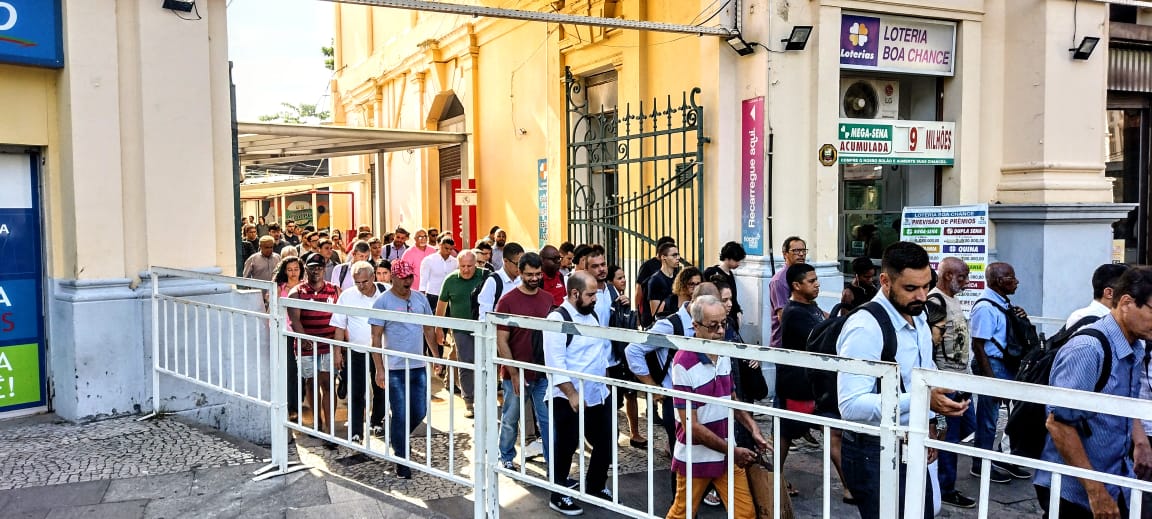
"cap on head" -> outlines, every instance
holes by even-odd
[[[305,260],[306,267],[319,266],[325,266],[325,259],[321,254],[313,253],[309,254]]]
[[[413,266],[409,262],[402,260],[397,260],[392,262],[391,274],[393,278],[406,278],[414,276],[415,270]]]

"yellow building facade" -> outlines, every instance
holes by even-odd
[[[573,149],[567,143],[575,138],[564,74],[569,70],[587,96],[619,111],[678,105],[683,94],[700,87],[693,99],[702,108],[701,189],[669,211],[700,210],[700,229],[660,228],[660,215],[634,220],[628,227],[649,239],[672,233],[689,259],[711,265],[724,242],[741,240],[750,225],[763,228],[761,249],[738,271],[742,306],[764,311],[745,311],[745,338],[758,343],[767,336],[766,286],[785,236],[802,236],[824,284],[823,299],[837,300],[847,261],[866,252],[861,230],[871,224],[883,246],[897,239],[902,207],[988,204],[990,259],[1015,262],[1023,284],[1018,299],[1033,315],[1064,315],[1091,299],[1088,281],[1096,264],[1111,261],[1115,220],[1136,219],[1107,170],[1108,126],[1111,12],[1105,3],[1061,0],[858,1],[589,1],[499,3],[501,7],[638,20],[737,27],[753,53],[740,56],[722,38],[336,5],[336,74],[333,90],[335,124],[416,129],[464,129],[470,141],[459,149],[433,149],[333,161],[333,173],[377,171],[377,225],[452,228],[455,177],[475,181],[478,235],[497,224],[508,231],[509,239],[537,246],[543,221],[548,244],[571,239]],[[910,122],[948,137],[933,142],[944,154],[904,162],[822,161],[826,144],[844,154],[853,147],[840,133],[860,117]],[[743,174],[747,103],[759,100],[764,114],[754,125],[762,142],[761,212],[750,223],[745,217],[747,178]],[[917,57],[873,65],[853,63],[858,28],[869,24],[883,48],[906,49]],[[857,113],[845,107],[849,88],[860,82],[879,88],[891,111]],[[657,186],[670,172],[644,165],[631,183],[613,188],[619,199]],[[787,51],[782,41],[797,28],[811,28],[805,49]],[[1085,36],[1101,39],[1087,59],[1074,59],[1070,50]],[[540,160],[545,159],[545,187],[540,182]]]

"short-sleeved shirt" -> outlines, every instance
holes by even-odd
[[[645,292],[646,301],[650,302],[653,301],[664,302],[664,307],[662,311],[658,304],[656,317],[663,317],[676,311],[675,299],[671,301],[671,307],[668,303],[672,294],[672,285],[675,278],[665,275],[662,271],[658,271],[649,278]],[[646,306],[650,306],[649,302]]]
[[[331,324],[332,313],[328,312],[301,309],[299,321],[301,326],[306,334],[319,337],[332,338],[334,334],[334,329]],[[336,303],[339,291],[335,285],[325,282],[323,287],[319,290],[315,290],[310,283],[304,282],[297,286],[297,294],[300,299],[331,304]],[[320,354],[330,353],[330,344],[317,342],[314,347],[314,351]],[[307,350],[300,349],[300,354],[306,356],[313,354],[313,350]]]
[[[731,400],[733,389],[730,360],[726,357],[718,357],[714,364],[704,353],[681,350],[675,354],[671,369],[673,388],[685,392],[727,400]],[[722,476],[727,470],[726,452],[718,452],[696,441],[691,445],[692,478],[713,478]],[[728,408],[721,405],[693,401],[691,407],[696,410],[696,421],[721,439],[727,439],[728,429]],[[687,476],[688,458],[687,433],[677,411],[676,418],[676,443],[673,455],[672,471]],[[687,400],[675,396],[672,403],[676,409],[688,409]]]
[[[464,319],[471,319],[472,315],[471,302],[471,294],[474,288],[480,285],[484,279],[478,271],[474,272],[471,278],[463,279],[460,275],[460,271],[456,270],[447,276],[439,293],[439,302],[444,302],[448,304],[446,315],[450,317]]]
[[[945,294],[937,287],[928,294],[931,299],[936,293],[944,301],[946,315],[943,321],[932,325],[941,328],[941,347],[934,353],[938,369],[956,372],[967,372],[969,363],[969,339],[970,334],[968,322],[964,315],[963,310],[958,300]]]
[[[1087,425],[1088,437],[1083,430],[1078,435],[1093,470],[1131,478],[1135,477],[1129,453],[1131,448],[1132,419],[1090,411],[1048,406],[1056,421],[1072,425],[1082,423]],[[1099,330],[1108,338],[1108,354],[1112,355],[1112,365],[1108,380],[1100,393],[1134,398],[1139,396],[1142,374],[1143,359],[1146,353],[1143,341],[1128,342],[1114,317],[1110,315],[1087,327]],[[1058,351],[1051,370],[1049,386],[1094,391],[1104,360],[1105,351],[1094,337],[1081,335],[1073,338]],[[1061,498],[1090,509],[1086,492],[1083,486],[1074,480],[1065,480],[1061,487]],[[1040,458],[1045,461],[1066,464],[1049,435]],[[1037,486],[1051,487],[1051,472],[1037,470],[1034,481]],[[1109,493],[1114,500],[1123,492],[1125,502],[1131,503],[1129,489],[1106,484]]]
[[[781,347],[782,339],[782,331],[780,320],[777,316],[776,310],[785,308],[790,298],[791,292],[789,285],[786,281],[786,274],[787,268],[780,268],[771,279],[769,283],[769,290],[771,314],[771,324],[770,347]]]
[[[333,313],[330,323],[333,327],[346,330],[347,336],[346,340],[351,343],[365,345],[371,345],[371,328],[368,317],[356,316],[351,316],[339,313]],[[379,289],[374,287],[375,293],[371,296],[365,296],[357,289],[346,290],[341,293],[337,301],[337,305],[359,308],[373,308],[375,301],[381,297],[383,293]]]
[[[501,313],[546,319],[552,306],[552,299],[551,295],[541,290],[532,295],[526,294],[520,289],[509,292],[499,300],[494,311]],[[536,331],[524,328],[499,326],[498,330],[509,331],[509,345],[514,360],[526,362],[532,362],[536,361],[533,350],[532,337]],[[533,381],[540,375],[536,372],[526,371],[523,378],[529,382]],[[508,374],[501,368],[502,378],[509,379]]]
[[[989,358],[1002,358],[1003,354],[996,344],[1004,346],[1007,340],[1007,320],[1000,308],[1009,309],[1010,302],[992,289],[986,287],[979,298],[992,300],[999,308],[987,302],[979,302],[972,307],[971,314],[971,325],[970,329],[972,338],[985,339],[984,350]]]
[[[825,319],[823,312],[816,303],[804,303],[790,300],[784,309],[781,321],[782,335],[782,348],[796,350],[805,350],[808,337],[812,329]],[[805,368],[778,364],[777,368],[776,394],[787,399],[803,401],[815,400],[807,377]]]
[[[550,277],[545,273],[542,278],[541,285],[541,290],[549,293],[553,298],[553,306],[560,306],[567,297],[565,279],[561,272],[557,271],[554,277]]]
[[[375,326],[382,326],[384,333],[382,345],[383,349],[413,354],[423,354],[424,344],[423,325],[384,320],[380,318],[371,318],[369,324]],[[376,300],[372,308],[399,312],[418,313],[429,315],[433,313],[426,297],[419,292],[411,291],[407,300],[398,296],[390,290]],[[387,359],[387,369],[420,369],[425,368],[426,363],[389,355]]]

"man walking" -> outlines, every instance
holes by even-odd
[[[263,236],[258,243],[258,253],[250,255],[244,263],[242,277],[267,281],[271,281],[274,277],[276,268],[281,259],[280,255],[275,251],[275,240],[270,236]]]
[[[837,341],[837,353],[845,357],[876,361],[881,360],[885,334],[882,327],[891,327],[896,340],[895,360],[899,367],[902,382],[905,387],[911,386],[913,368],[933,369],[931,333],[923,313],[932,275],[927,252],[919,245],[908,242],[897,242],[886,249],[883,255],[880,292],[870,304],[879,305],[886,317],[882,323],[868,311],[859,311],[847,318]],[[879,505],[881,445],[876,436],[844,431],[841,452],[845,483],[855,500],[862,519],[880,519]],[[843,419],[879,426],[882,414],[881,395],[875,392],[877,378],[840,371],[838,378],[838,405]],[[968,402],[958,403],[948,398],[946,389],[932,388],[930,410],[946,416],[958,416],[966,410]],[[902,391],[899,395],[900,410],[899,423],[907,426],[911,396]],[[932,492],[930,486],[925,493],[925,519],[933,517]],[[899,490],[905,487],[906,465],[901,464]],[[934,458],[930,450],[929,463]]]
[[[300,230],[294,221],[289,219],[285,221],[285,227],[286,233],[285,240],[290,246],[299,247],[301,242],[300,235]]]
[[[1090,304],[1071,313],[1066,322],[1065,327],[1070,329],[1083,318],[1091,316],[1099,318],[1107,315],[1111,312],[1115,298],[1115,285],[1129,267],[1124,264],[1107,263],[1101,265],[1094,271],[1091,282],[1093,289],[1093,300]]]
[[[478,309],[478,319],[482,321],[487,313],[493,309],[501,297],[510,292],[520,284],[518,264],[524,252],[523,247],[514,241],[505,246],[505,256],[502,260],[503,265],[487,277],[477,299]]]
[[[334,269],[330,282],[339,287],[341,291],[350,290],[354,285],[354,281],[351,275],[355,263],[363,261],[367,262],[370,257],[370,247],[366,242],[357,240],[352,246],[348,261],[340,265]]]
[[[554,450],[551,461],[554,484],[565,485],[570,472],[573,456],[581,445],[580,434],[592,449],[584,481],[584,492],[611,501],[611,491],[605,487],[612,449],[615,445],[610,414],[616,411],[609,401],[610,392],[605,384],[598,381],[574,379],[564,374],[551,374],[549,384],[553,418]],[[543,332],[545,364],[551,368],[604,377],[611,357],[610,343],[603,339],[552,332]],[[548,315],[548,321],[572,321],[577,324],[600,326],[599,320],[595,313],[597,285],[594,277],[586,272],[575,272],[568,280],[568,297],[562,305]],[[550,501],[550,508],[564,515],[579,515],[584,511],[569,497],[553,492]],[[583,424],[580,423],[580,409],[583,408]]]
[[[561,272],[560,264],[561,260],[561,254],[557,248],[551,245],[545,245],[540,251],[539,255],[543,263],[543,273],[541,289],[553,296],[554,307],[561,305],[566,297],[565,278]]]
[[[501,425],[499,439],[500,462],[506,469],[515,470],[516,440],[523,412],[520,403],[521,396],[530,403],[543,438],[543,452],[546,462],[549,458],[549,442],[550,432],[546,402],[548,379],[544,373],[508,367],[501,367],[501,380],[504,396],[501,411]],[[539,255],[532,253],[525,253],[520,256],[518,267],[521,283],[499,300],[495,308],[495,312],[539,318],[546,318],[552,306],[552,297],[538,287],[542,276],[542,261]],[[536,332],[526,328],[499,326],[497,332],[497,353],[500,358],[533,363],[539,363],[533,344],[533,336]]]
[[[672,399],[677,413],[676,436],[672,467],[676,477],[676,491],[674,500],[667,514],[667,519],[685,519],[689,502],[694,513],[698,511],[701,500],[710,483],[718,491],[721,500],[737,519],[754,519],[756,515],[744,468],[752,463],[757,455],[754,451],[741,447],[733,447],[734,459],[726,458],[730,443],[728,417],[729,409],[719,404],[693,402],[690,409],[686,400],[678,396]],[[731,363],[728,357],[682,350],[676,352],[672,363],[671,374],[674,390],[725,400],[735,400]],[[703,295],[694,300],[691,306],[692,324],[698,339],[723,340],[727,313],[723,304],[715,296]],[[751,416],[746,411],[736,410],[731,413],[751,434],[753,440],[761,450],[769,446]],[[728,495],[729,468],[731,466],[733,495]],[[692,477],[692,495],[688,495],[688,477]],[[691,444],[686,444],[689,433],[687,423],[691,426]]]
[[[1007,296],[1015,294],[1019,284],[1012,266],[1003,262],[994,262],[986,266],[987,285],[980,298],[973,306],[971,313],[972,355],[972,372],[977,375],[1013,381],[1016,376],[1016,366],[1006,363],[1005,352],[1008,342],[1008,311],[1020,317],[1028,316],[1023,309],[1012,305]],[[983,449],[994,450],[1001,400],[995,397],[979,395],[977,399],[975,446]],[[1011,464],[993,461],[990,481],[998,483],[1008,483],[1011,478],[1028,479],[1033,475],[1027,469]],[[981,460],[973,457],[970,475],[977,477],[981,475]]]
[[[812,329],[825,319],[827,315],[815,302],[820,292],[820,283],[813,266],[805,263],[795,263],[786,270],[786,278],[790,287],[790,299],[781,314],[781,348],[805,351],[807,340]],[[815,399],[807,375],[806,369],[794,366],[778,365],[776,376],[776,408],[811,413],[815,408]],[[792,441],[810,434],[813,425],[802,421],[783,419],[780,422],[782,446],[790,446]],[[780,465],[782,471],[790,449],[786,448],[778,454],[781,458]]]
[[[401,227],[397,227],[394,233],[392,242],[383,247],[382,255],[383,259],[390,261],[395,261],[402,258],[409,248],[407,244],[409,237],[408,231]]]
[[[455,259],[459,267],[444,279],[436,305],[436,315],[462,319],[472,319],[471,299],[471,293],[484,279],[477,275],[476,256],[471,250],[465,250]],[[460,330],[451,330],[459,362],[471,364],[475,362],[475,340],[471,332]],[[461,395],[465,403],[465,418],[474,419],[474,369],[461,369],[459,382],[461,389]],[[446,343],[445,330],[441,328],[436,328],[436,340],[442,351]]]
[[[676,312],[677,308],[677,299],[672,291],[672,285],[679,268],[680,255],[676,244],[666,243],[658,249],[658,256],[660,263],[660,269],[649,277],[645,291],[646,300],[645,304],[654,319],[659,319]]]
[[[443,283],[447,276],[458,269],[458,259],[452,255],[455,242],[449,237],[445,237],[439,242],[437,252],[426,257],[420,262],[419,290],[424,293],[433,307],[437,305],[438,298],[443,287]]]
[[[348,386],[351,438],[354,443],[359,443],[364,437],[364,416],[367,403],[367,392],[372,391],[371,402],[372,407],[369,421],[370,427],[374,428],[383,422],[383,414],[385,409],[383,389],[371,383],[366,388],[364,382],[369,374],[375,379],[376,369],[368,365],[369,357],[364,352],[350,351],[346,356],[342,347],[335,349],[335,362],[338,367],[346,362],[349,375]],[[373,308],[377,300],[382,296],[383,292],[374,280],[374,269],[368,261],[361,260],[352,264],[350,277],[356,290],[346,290],[341,293],[337,301],[337,305],[357,308]],[[353,316],[333,312],[330,324],[335,328],[335,340],[367,346],[372,344],[371,326],[367,317]]]
[[[785,262],[784,268],[776,272],[769,282],[769,287],[771,311],[771,328],[770,347],[781,348],[782,332],[780,321],[783,310],[792,296],[786,276],[788,268],[795,264],[805,263],[808,250],[804,241],[796,236],[790,236],[784,240],[782,249]]]
[[[1134,398],[1138,396],[1144,375],[1143,360],[1147,354],[1145,342],[1152,339],[1152,268],[1135,266],[1124,273],[1113,291],[1114,307],[1108,315],[1084,329],[1102,335],[1106,342],[1100,341],[1100,335],[1079,334],[1058,350],[1050,375],[1050,386],[1093,392],[1106,363],[1105,356],[1111,356],[1111,368],[1106,383],[1099,393]],[[1043,461],[1074,466],[1130,478],[1152,476],[1152,453],[1143,423],[1138,420],[1084,410],[1050,407],[1046,424],[1049,434],[1041,455]],[[1059,517],[1073,519],[1099,517],[1115,518],[1126,517],[1133,499],[1128,489],[1088,479],[1075,479],[1066,476],[1060,488]],[[1052,478],[1050,471],[1038,470],[1034,482],[1039,502],[1048,518]]]
[[[941,260],[937,267],[938,285],[927,295],[926,306],[927,321],[931,328],[934,357],[938,370],[969,373],[969,360],[968,339],[970,335],[968,324],[957,296],[967,286],[970,270],[966,262],[954,257],[948,257]],[[977,502],[956,489],[957,453],[942,449],[939,453],[938,477],[942,502],[960,508],[973,508]],[[975,431],[976,411],[970,405],[961,416],[946,417],[947,426],[945,440],[957,444]],[[954,400],[961,401],[958,395],[954,393],[948,396]]]
[[[389,439],[394,453],[397,457],[406,459],[408,450],[408,435],[425,419],[428,403],[426,397],[428,374],[428,363],[389,355],[386,363],[381,354],[372,354],[377,369],[375,381],[378,386],[388,390],[388,409],[390,418]],[[370,318],[373,347],[416,355],[422,354],[424,343],[433,345],[432,357],[440,357],[439,347],[436,343],[433,327],[414,324],[388,321],[380,318]],[[398,260],[392,264],[393,287],[375,302],[373,308],[392,311],[432,315],[432,310],[425,296],[412,289],[416,269],[405,260]],[[396,475],[403,479],[412,479],[411,469],[406,465],[397,462]]]

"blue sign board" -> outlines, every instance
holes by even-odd
[[[0,0],[0,63],[12,63],[57,68],[64,67],[60,0]]]
[[[33,154],[0,153],[0,413],[42,406],[47,404],[45,351],[42,296],[43,292],[42,252],[43,242],[40,215],[38,156]],[[0,0],[1,6],[9,0]]]

